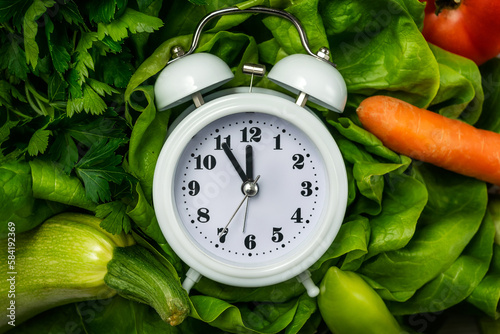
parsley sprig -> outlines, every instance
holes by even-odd
[[[138,44],[133,40],[147,40],[149,35],[163,26],[163,21],[150,8],[152,1],[103,0],[92,0],[81,2],[74,0],[28,0],[0,1],[0,165],[10,161],[40,159],[55,162],[60,170],[79,179],[84,186],[87,197],[98,205],[97,216],[104,218],[103,227],[114,233],[131,230],[131,223],[126,214],[127,204],[132,198],[135,179],[124,169],[123,165],[132,126],[133,118],[124,112],[123,93],[137,65],[137,55],[144,55],[147,50],[141,49],[146,43]]]

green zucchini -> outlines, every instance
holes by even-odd
[[[73,213],[63,213],[48,219],[37,228],[17,235],[15,239],[15,262],[9,262],[8,252],[0,252],[0,272],[13,274],[7,276],[12,280],[0,284],[0,305],[4,310],[10,307],[15,317],[0,317],[0,332],[4,332],[14,324],[17,325],[39,313],[54,307],[78,301],[109,298],[117,294],[129,299],[148,304],[156,310],[163,320],[173,325],[181,323],[190,312],[189,296],[181,286],[176,272],[145,248],[136,244],[132,236],[125,234],[113,235],[100,228],[100,219],[90,215]]]

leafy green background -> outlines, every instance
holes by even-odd
[[[485,183],[436,168],[390,151],[379,140],[361,127],[354,111],[362,99],[375,94],[389,95],[492,131],[500,132],[500,84],[500,60],[495,59],[478,68],[473,62],[428,44],[421,34],[424,4],[416,0],[299,0],[199,1],[119,0],[63,1],[41,0],[0,1],[0,179],[1,235],[6,236],[7,221],[15,221],[18,233],[33,228],[55,213],[66,211],[92,212],[103,219],[102,227],[113,233],[135,229],[145,236],[182,275],[186,268],[166,242],[156,222],[151,195],[154,167],[169,125],[187,105],[160,112],[155,108],[153,86],[156,77],[166,65],[173,45],[189,48],[192,33],[201,17],[216,9],[237,5],[241,8],[260,5],[287,10],[303,23],[312,51],[327,46],[348,87],[347,111],[340,115],[312,105],[334,136],[345,160],[349,184],[349,197],[346,217],[335,242],[311,269],[313,279],[318,283],[331,265],[359,273],[382,296],[392,313],[411,330],[410,315],[447,310],[457,305],[470,305],[497,319],[499,261],[498,246],[494,239],[496,219],[487,211],[488,195]],[[295,279],[272,286],[253,289],[230,287],[203,278],[192,291],[193,315],[175,329],[163,323],[150,307],[117,297],[111,300],[85,302],[53,309],[16,328],[11,332],[166,333],[222,332],[247,333],[310,333],[323,328],[315,300],[308,297]],[[198,52],[210,52],[224,59],[236,76],[222,88],[248,85],[250,78],[240,72],[244,62],[263,63],[268,69],[285,56],[304,52],[297,33],[288,21],[275,17],[248,14],[224,16],[209,24],[202,36]],[[265,78],[256,80],[256,86],[284,91]],[[484,329],[497,325],[484,321]]]

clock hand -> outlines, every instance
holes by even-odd
[[[248,180],[253,180],[253,148],[251,145],[247,145],[246,148],[246,173]],[[249,202],[248,204],[248,198],[246,202],[246,203],[244,219],[242,232],[245,233],[247,216]]]
[[[242,180],[244,182],[248,181],[247,175],[245,173],[236,159],[231,150],[227,144],[228,143],[224,143],[221,145],[225,153],[236,170],[238,174]]]
[[[246,225],[247,215],[249,202],[248,204],[248,196],[247,198],[245,210],[244,220],[243,223],[243,228],[242,232],[245,233]]]
[[[260,175],[258,175],[254,181],[250,182],[249,183],[250,186],[246,192],[244,197],[243,199],[231,217],[226,225],[221,231],[218,235],[226,233],[229,225],[232,221],[243,204],[249,197],[252,197],[256,195],[257,191],[256,184],[260,177]]]
[[[253,180],[253,149],[251,145],[247,145],[246,148],[246,172],[247,180]]]

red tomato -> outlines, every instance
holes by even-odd
[[[423,31],[422,32],[427,41],[449,51],[468,58],[474,61],[479,65],[499,54],[500,54],[500,0],[429,0],[426,5]],[[440,5],[441,11],[436,15],[436,2]]]

